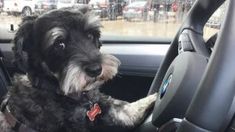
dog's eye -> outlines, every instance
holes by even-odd
[[[56,48],[64,50],[62,49],[65,49],[65,44],[63,42],[59,42],[61,43],[56,44]]]
[[[102,45],[101,41],[98,40],[98,46],[96,46],[100,49]]]
[[[89,34],[87,35],[88,39],[89,39],[93,40],[94,38],[95,37],[91,34]]]

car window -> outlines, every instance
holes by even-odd
[[[204,38],[207,39],[211,37],[213,35],[218,32],[220,28],[224,18],[227,4],[229,3],[227,1],[221,5],[213,14],[207,22],[205,27],[204,30]]]
[[[64,7],[75,6],[76,2],[81,3],[79,6],[86,4],[91,7],[96,14],[100,17],[103,27],[101,30],[103,35],[126,36],[157,37],[158,38],[173,38],[182,22],[185,18],[188,12],[191,8],[195,0],[74,0],[77,1],[73,3],[72,0],[59,0],[57,3],[57,0],[34,0],[30,3],[22,1],[14,0],[0,0],[0,27],[5,28],[10,28],[10,25],[13,24],[16,30],[23,16],[32,15],[39,15],[48,11]],[[222,17],[224,13],[224,6],[221,7],[211,18],[208,22],[204,30],[204,37],[207,38],[218,31],[221,23]],[[39,1],[44,1],[40,4],[38,4]],[[21,1],[21,4],[17,3]]]

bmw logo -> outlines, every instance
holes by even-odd
[[[161,88],[160,89],[160,99],[164,96],[170,83],[171,83],[172,78],[172,74],[170,74],[166,80],[164,82]]]

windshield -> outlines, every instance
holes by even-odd
[[[0,27],[5,28],[10,28],[10,25],[13,24],[15,29],[17,29],[22,17],[29,15],[39,15],[47,12],[51,10],[65,7],[78,6],[82,6],[88,4],[93,10],[97,16],[99,16],[103,26],[102,31],[102,35],[107,36],[127,36],[151,37],[168,39],[172,39],[175,35],[179,27],[182,23],[191,7],[192,7],[195,0],[112,0],[112,2],[109,0],[75,0],[75,2],[70,2],[73,0],[59,0],[59,3],[55,0],[0,0]],[[204,36],[209,37],[213,34],[218,31],[222,18],[225,7],[221,7],[215,14],[208,22],[204,30],[205,31]],[[44,5],[40,6],[36,6],[38,1],[43,1]],[[53,2],[56,4],[52,5],[46,4],[46,2]],[[78,5],[77,3],[83,3]],[[137,7],[135,8],[129,8],[131,7]],[[60,3],[64,3],[63,5]]]

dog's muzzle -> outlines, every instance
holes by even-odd
[[[117,74],[119,65],[120,65],[120,61],[115,57],[111,55],[106,54],[102,54],[102,58],[101,65],[97,64],[98,63],[91,64],[84,68],[80,66],[73,62],[69,63],[62,74],[61,81],[61,88],[65,95],[76,93],[80,93],[84,91],[88,91],[92,89],[97,88],[101,85],[106,81],[111,79]]]

